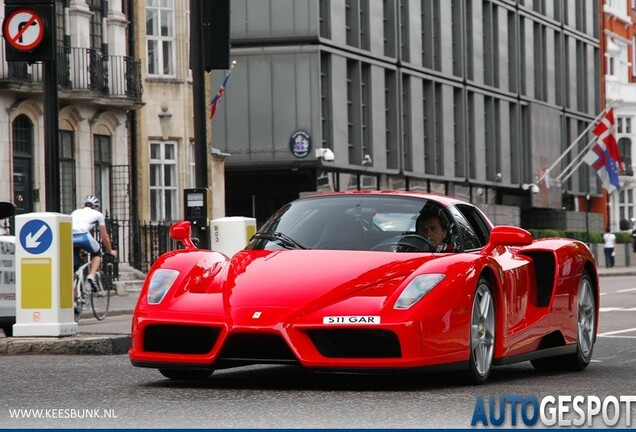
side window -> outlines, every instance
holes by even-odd
[[[470,227],[470,231],[475,239],[475,247],[482,247],[489,241],[490,225],[474,207],[467,205],[458,205],[454,208],[463,216],[463,218]],[[469,249],[467,245],[465,249]],[[465,238],[466,234],[464,234]]]

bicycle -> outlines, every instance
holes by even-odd
[[[74,306],[74,319],[77,323],[81,317],[83,311],[88,309],[88,303],[90,298],[90,303],[93,314],[96,319],[101,321],[106,317],[109,309],[110,299],[110,294],[112,287],[111,278],[105,274],[101,267],[95,277],[96,287],[92,286],[88,279],[91,261],[86,259],[88,254],[79,248],[74,248],[74,252],[79,258],[79,263],[84,262],[78,266],[74,272],[73,280]]]

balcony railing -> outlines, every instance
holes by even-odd
[[[109,55],[104,55],[101,51],[89,48],[58,47],[57,65],[58,83],[61,88],[76,91],[89,91],[109,97],[123,97],[140,100],[142,92],[140,63],[127,56]],[[29,64],[26,62],[11,62],[1,61],[0,66],[0,80],[6,80],[20,82],[41,82],[43,76],[42,63]],[[4,59],[4,44],[0,44],[3,55]]]

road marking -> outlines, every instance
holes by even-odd
[[[602,360],[598,360],[592,359],[591,362],[594,363],[600,363],[604,362]]]
[[[608,332],[598,334],[599,337],[611,337],[618,334],[636,331],[636,328],[632,328],[628,329],[620,330]],[[632,338],[636,338],[636,336],[622,336],[620,337]]]
[[[599,308],[599,311],[602,312],[609,312],[622,311],[631,312],[636,311],[636,307],[625,308],[619,307],[607,307],[605,308]]]
[[[608,293],[606,293],[603,292],[598,295],[603,296],[607,294]]]
[[[620,293],[631,292],[636,291],[636,288],[631,288],[627,289],[618,290],[615,292]]]

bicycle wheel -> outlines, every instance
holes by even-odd
[[[101,270],[97,275],[96,279],[97,287],[91,287],[91,305],[94,315],[97,320],[103,320],[106,316],[108,312],[110,300],[110,290],[105,290],[102,284],[102,275]]]

